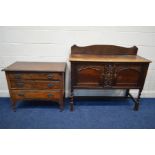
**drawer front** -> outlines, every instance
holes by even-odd
[[[36,79],[41,80],[61,80],[61,73],[29,73],[17,72],[19,73],[15,72],[17,73],[9,73],[8,75],[10,79],[20,80],[21,79],[38,80]]]
[[[11,91],[13,98],[17,99],[15,100],[30,99],[38,99],[53,100],[59,100],[61,96],[61,92],[59,91],[54,90],[56,91],[34,91],[18,90],[13,90]]]
[[[30,90],[35,89],[60,89],[62,88],[61,83],[60,81],[47,81],[31,80],[17,80],[19,81],[15,80],[10,80],[11,89],[32,89]]]

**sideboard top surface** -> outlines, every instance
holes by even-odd
[[[73,61],[80,61],[95,62],[137,62],[150,63],[151,61],[140,56],[136,55],[94,55],[90,54],[92,55],[84,54],[72,54],[71,56],[70,54],[70,59],[68,60]]]
[[[3,69],[3,71],[28,71],[41,72],[39,71],[44,72],[65,72],[66,63],[64,62],[16,62],[11,65]]]
[[[73,45],[71,48],[71,54],[69,59],[71,62],[74,61],[78,61],[95,62],[135,62],[150,63],[151,61],[142,57],[137,55],[138,48],[136,46],[130,47],[124,47],[112,45],[95,45],[80,47],[76,45]]]

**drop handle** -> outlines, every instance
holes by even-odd
[[[52,87],[54,85],[50,83],[49,82],[48,87]]]
[[[49,80],[50,79],[53,77],[52,74],[50,74],[47,76]]]
[[[48,96],[49,98],[53,96],[52,94],[48,94]]]
[[[21,78],[21,75],[19,74],[15,74],[15,78],[17,79]]]
[[[20,93],[17,95],[23,97],[25,95],[22,93]]]
[[[19,87],[23,87],[24,85],[24,83],[23,82],[15,84]]]

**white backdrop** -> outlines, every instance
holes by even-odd
[[[16,61],[67,61],[68,67],[66,74],[66,96],[68,96],[70,91],[69,92],[70,84],[69,86],[70,69],[70,65],[68,61],[69,56],[70,52],[70,47],[74,44],[81,46],[96,44],[110,44],[123,46],[130,47],[134,45],[138,47],[138,54],[152,60],[152,62],[150,65],[143,92],[142,93],[142,97],[155,97],[155,35],[155,27],[81,27],[48,27],[20,27],[17,26],[13,27],[0,27],[0,69],[2,69],[8,65]],[[9,96],[6,80],[4,72],[0,72],[0,97]],[[99,91],[95,94],[103,95],[111,94],[111,91],[105,92],[101,92]],[[116,91],[112,94],[117,95],[122,94],[122,91]],[[78,94],[86,95],[85,91],[78,92]],[[93,91],[91,91],[86,93],[89,95],[96,93]]]

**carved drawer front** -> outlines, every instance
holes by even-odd
[[[8,74],[9,78],[17,80],[24,79],[30,79],[31,80],[35,79],[46,80],[61,80],[61,73],[31,73],[27,72],[29,73],[25,73],[19,72],[21,73],[17,73],[13,72],[15,73],[10,73]]]
[[[44,81],[36,80],[17,80],[19,81],[15,80],[10,80],[11,89],[32,89],[30,90],[35,89],[61,89],[61,82],[59,81],[48,81],[42,80]]]
[[[74,69],[73,73],[74,75],[74,71],[76,72],[74,76],[75,80],[75,85],[78,87],[101,87],[102,79],[102,71],[103,67],[98,65],[80,65],[75,68],[73,66],[73,71]]]
[[[115,86],[128,86],[135,87],[139,86],[141,77],[141,65],[116,65],[115,76]]]
[[[18,90],[13,90],[11,91],[12,93],[13,98],[17,99],[15,100],[30,99],[41,99],[52,100],[56,100],[60,99],[61,95],[60,91],[34,91]]]

